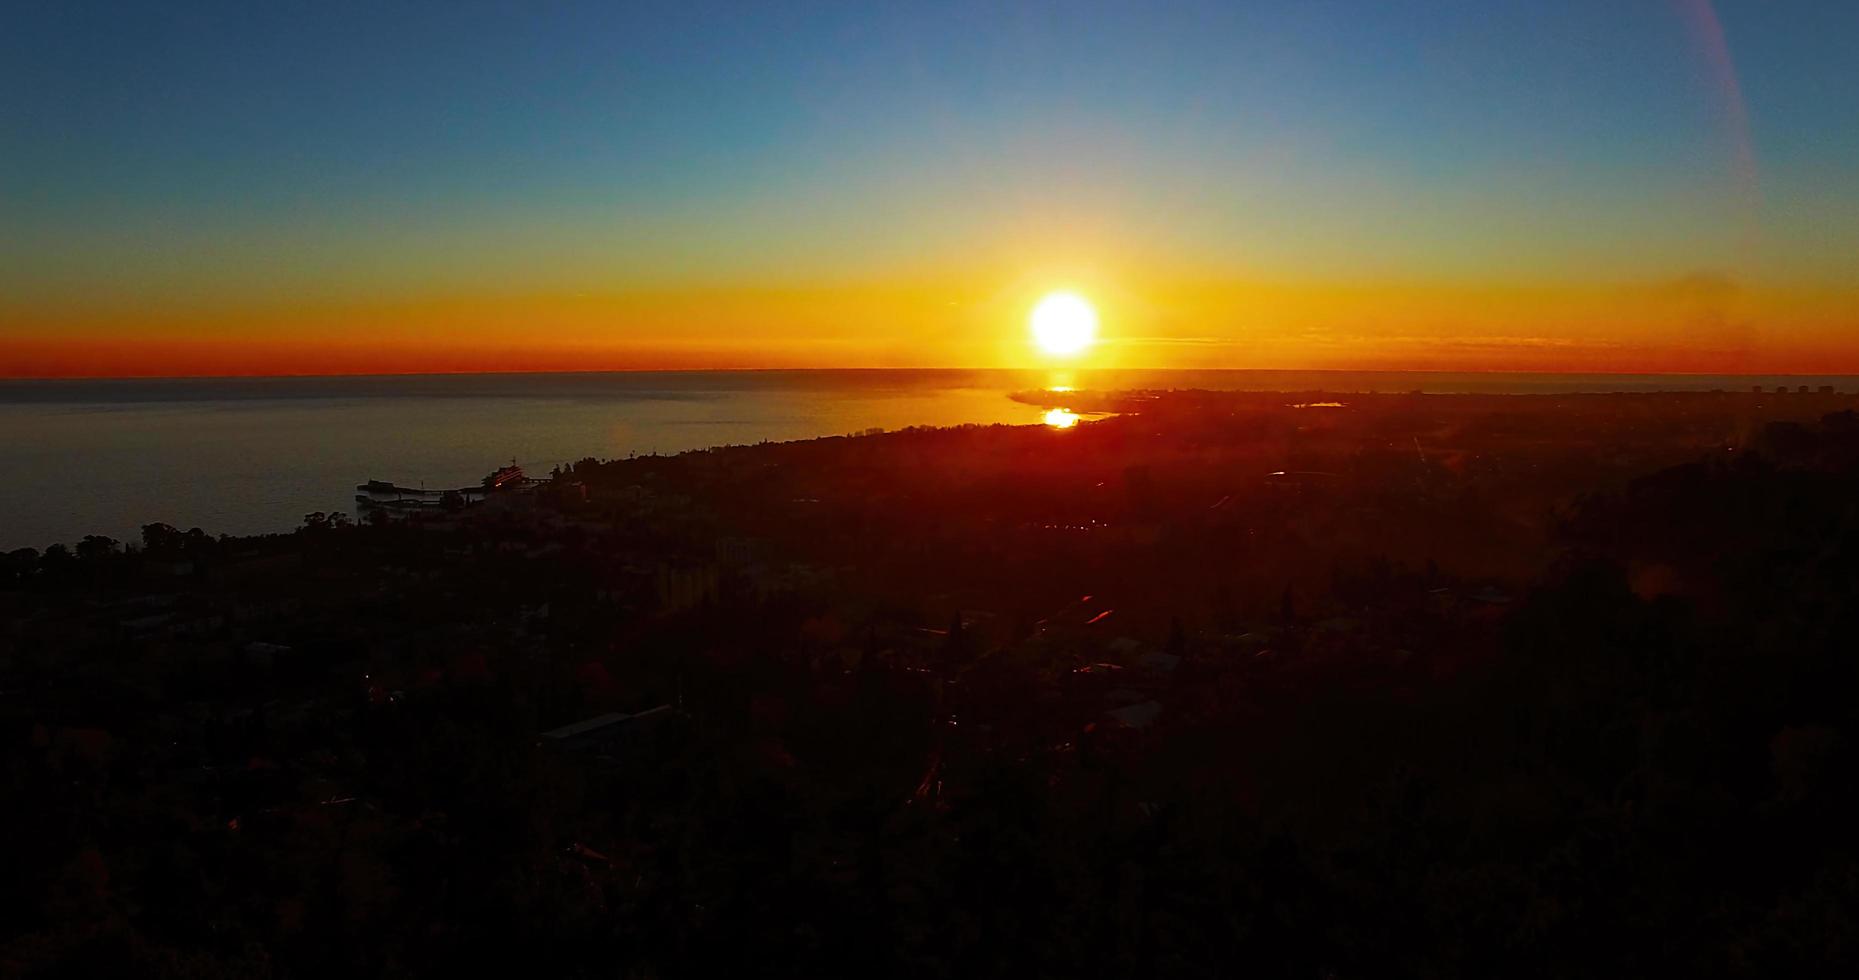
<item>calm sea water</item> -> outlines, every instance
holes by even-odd
[[[469,485],[512,458],[537,474],[566,461],[850,433],[872,427],[1039,422],[1040,410],[1008,399],[1010,391],[1060,384],[1096,388],[1190,388],[1304,391],[1554,392],[1746,389],[1751,384],[1833,384],[1847,391],[1859,386],[1855,377],[1745,377],[1228,371],[1053,374],[1005,371],[796,371],[413,376],[331,378],[0,381],[0,445],[6,448],[7,476],[0,483],[0,550],[73,541],[90,532],[136,541],[140,525],[155,521],[237,535],[290,530],[310,511],[350,509],[356,483],[375,478],[439,487]]]

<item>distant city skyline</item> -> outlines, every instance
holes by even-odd
[[[1859,76],[1849,63],[1859,6],[1782,0],[1449,3],[597,4],[33,4],[0,20],[0,376],[294,374],[663,368],[1045,366],[1025,327],[1033,303],[1057,289],[1087,296],[1101,317],[1098,345],[1074,361],[1084,367],[1816,373],[1859,370]]]

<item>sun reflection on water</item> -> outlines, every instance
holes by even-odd
[[[1044,414],[1043,419],[1045,424],[1056,429],[1068,429],[1076,426],[1080,420],[1079,415],[1065,408],[1053,408]]]

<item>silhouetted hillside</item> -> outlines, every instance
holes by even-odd
[[[538,486],[403,519],[310,515],[294,534],[235,540],[151,524],[140,541],[8,554],[0,578],[0,729],[7,739],[0,970],[15,976],[631,975],[1186,976],[1836,976],[1853,967],[1859,813],[1850,755],[1858,732],[1859,425],[1808,395],[1779,416],[1744,396],[1368,397],[1315,409],[1305,396],[1192,394],[1065,430],[1005,427],[927,430],[575,465]]]

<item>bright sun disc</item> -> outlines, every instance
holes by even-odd
[[[1055,292],[1044,297],[1033,309],[1030,320],[1035,341],[1042,350],[1050,354],[1063,356],[1079,354],[1095,341],[1098,322],[1097,315],[1090,303],[1076,294],[1068,292]]]

